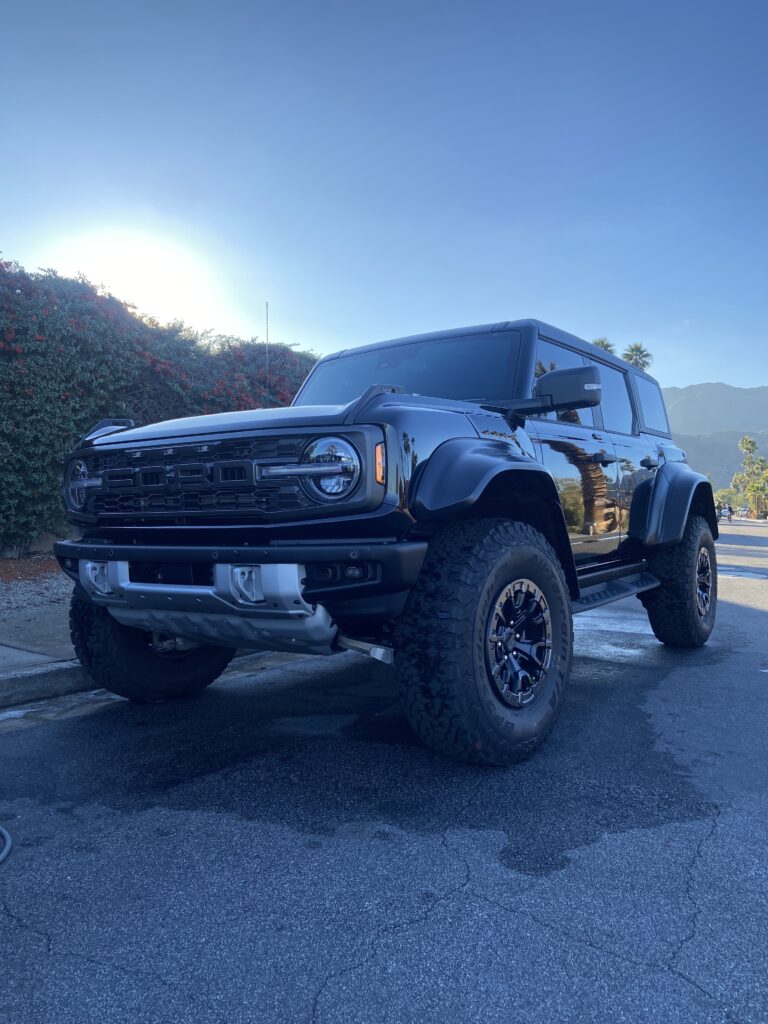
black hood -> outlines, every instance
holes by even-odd
[[[310,426],[317,427],[333,426],[344,423],[350,406],[292,406],[282,408],[250,410],[188,417],[165,421],[127,430],[123,430],[95,439],[97,445],[118,445],[123,446],[137,442],[192,436],[237,433],[250,430],[277,430],[285,428]]]
[[[290,428],[330,428],[346,424],[370,422],[386,422],[395,408],[406,408],[413,413],[435,411],[465,414],[477,412],[477,404],[460,401],[397,393],[388,388],[372,388],[348,405],[329,405],[321,406],[299,405],[270,409],[249,410],[189,417],[155,423],[141,427],[118,431],[97,437],[84,445],[117,446],[176,438],[239,434],[253,430],[277,431]]]

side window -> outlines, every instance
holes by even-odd
[[[669,434],[669,428],[664,401],[659,386],[654,382],[635,374],[634,379],[640,403],[643,423],[649,430],[657,431],[665,434]]]
[[[584,366],[584,359],[578,353],[543,339],[539,339],[537,346],[535,370],[535,376],[537,380],[546,373],[558,369],[569,369]],[[591,408],[576,410],[569,410],[544,414],[541,418],[551,419],[588,426],[592,426],[594,422]]]
[[[613,431],[628,434],[633,434],[633,412],[628,390],[626,373],[601,363],[597,363],[599,369],[602,389],[601,407],[604,428],[609,431]]]

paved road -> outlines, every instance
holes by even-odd
[[[768,1021],[768,704],[768,530],[740,525],[728,527],[719,554],[729,573],[722,581],[719,625],[707,649],[673,653],[656,644],[636,600],[578,618],[577,662],[563,718],[545,750],[515,770],[473,769],[444,762],[418,746],[399,713],[388,670],[351,655],[267,663],[257,677],[229,675],[195,703],[146,708],[99,696],[65,698],[29,713],[0,716],[0,820],[13,832],[17,847],[0,869],[0,1020],[5,1024],[107,1024],[111,1022],[398,1022],[706,1022]]]

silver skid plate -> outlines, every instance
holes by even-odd
[[[94,602],[105,606],[116,620],[130,627],[161,632],[205,643],[237,647],[318,654],[334,653],[337,628],[324,606],[310,604],[303,598],[304,565],[282,563],[259,566],[259,589],[255,601],[243,601],[233,580],[234,565],[215,564],[213,586],[131,582],[128,562],[112,561],[101,562],[81,561],[79,573],[80,583]]]

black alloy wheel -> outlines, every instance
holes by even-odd
[[[519,709],[535,700],[550,664],[552,651],[552,626],[549,606],[540,588],[529,579],[518,579],[503,588],[491,610],[487,623],[486,661],[492,684],[500,699],[508,706]]]
[[[713,572],[712,561],[708,547],[702,546],[699,550],[697,562],[696,577],[696,585],[697,589],[696,598],[699,615],[704,619],[707,615],[711,604],[713,583]]]

